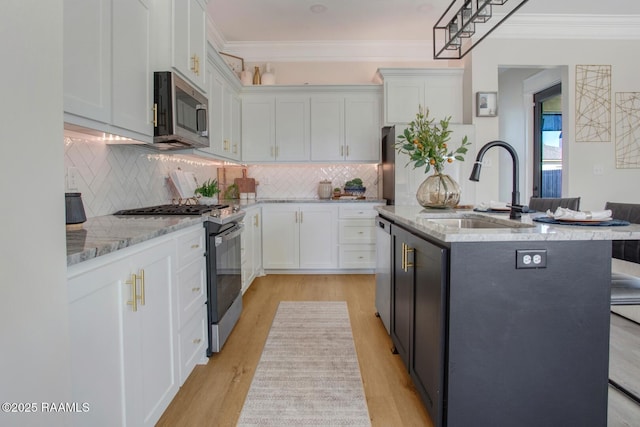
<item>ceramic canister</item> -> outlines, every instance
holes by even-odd
[[[327,180],[323,181],[321,181],[318,185],[318,195],[320,199],[330,199],[332,195],[332,182]]]

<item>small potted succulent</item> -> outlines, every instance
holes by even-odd
[[[195,194],[197,195],[199,203],[208,205],[212,204],[216,204],[218,201],[218,194],[220,193],[220,189],[218,185],[218,181],[215,179],[210,179],[205,181],[202,185],[195,189]]]

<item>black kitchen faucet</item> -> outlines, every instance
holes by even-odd
[[[482,160],[487,150],[495,146],[499,146],[505,148],[511,155],[513,163],[513,175],[512,194],[509,219],[520,219],[525,207],[519,204],[519,186],[518,182],[519,172],[518,157],[514,148],[509,144],[503,141],[495,140],[486,144],[479,150],[471,175],[469,179],[478,183],[482,164]]]

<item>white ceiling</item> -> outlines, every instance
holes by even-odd
[[[452,0],[208,0],[208,14],[223,43],[272,42],[276,41],[297,42],[324,41],[402,41],[431,40],[433,25],[450,4]],[[523,16],[530,14],[605,15],[640,15],[640,0],[530,0],[516,13]],[[310,10],[313,5],[322,5],[327,10],[316,14]]]

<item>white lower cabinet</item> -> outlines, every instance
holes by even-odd
[[[176,286],[177,290],[179,358],[179,384],[182,386],[196,365],[200,363],[206,363],[206,284],[205,229],[199,225],[176,233],[177,247],[177,277]]]
[[[205,361],[206,339],[204,232],[202,224],[157,238],[90,260],[68,267],[72,386],[73,401],[89,403],[91,411],[74,415],[74,425],[111,426],[154,426],[196,363]]]
[[[246,291],[256,277],[263,275],[262,252],[262,215],[260,206],[256,206],[246,209],[246,214],[243,221],[245,227],[241,235],[242,265],[242,293]]]
[[[337,206],[326,203],[294,204],[285,203],[281,204],[265,205],[263,209],[263,269],[334,269],[338,267],[337,256]]]
[[[377,214],[374,207],[381,204],[375,203],[352,203],[339,206],[339,268],[344,269],[371,269],[375,268],[376,260],[376,241],[375,218]]]

